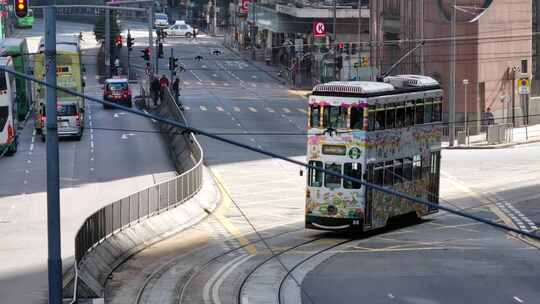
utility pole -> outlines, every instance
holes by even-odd
[[[358,13],[359,17],[358,22],[358,40],[356,46],[357,44],[358,60],[359,65],[360,63],[362,58],[361,57],[361,47],[360,49],[361,43],[361,29],[362,21],[361,23],[362,18],[361,13],[361,1],[363,0],[358,0]],[[358,68],[356,69],[357,75],[356,79],[358,82],[359,78],[359,70]]]
[[[148,34],[149,40],[149,49],[153,51],[150,53],[153,53],[155,57],[156,56],[158,55],[156,49],[153,49],[153,34],[152,30],[153,24],[153,16],[154,12],[153,10],[153,6],[150,6],[150,8],[148,8],[148,22],[149,36]],[[158,71],[158,67],[156,65],[155,70],[156,75]],[[152,60],[150,60],[150,66],[151,64]],[[151,66],[150,69],[151,70],[152,70]]]
[[[110,33],[111,29],[110,20],[110,9],[106,9],[105,12],[105,59],[106,75],[105,73],[106,78],[110,78],[111,76],[111,56],[110,52],[111,48],[110,43],[111,36]]]
[[[455,104],[455,75],[456,43],[456,0],[451,0],[451,29],[450,58],[450,65],[449,69],[450,73],[449,78],[449,113],[448,117],[449,123],[449,143],[450,147],[454,147],[455,133],[455,113],[456,109]]]
[[[333,3],[333,46],[332,46],[334,53],[334,73],[333,77],[337,80],[338,80],[337,74],[341,71],[337,68],[336,64],[337,54],[337,49],[336,45],[337,41],[337,32],[336,28],[337,14],[337,0],[334,0]]]
[[[57,94],[56,89],[46,88],[46,128],[47,132],[46,137],[47,165],[47,215],[48,259],[48,280],[49,304],[62,304],[62,272],[61,249],[60,210],[60,200],[59,159],[57,124]],[[56,86],[57,82],[56,75],[56,9],[53,5],[45,9],[45,46],[46,68],[46,82],[50,85]]]

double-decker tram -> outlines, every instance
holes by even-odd
[[[352,82],[333,82],[317,85],[309,99],[309,115],[307,160],[311,166],[339,173],[408,194],[438,204],[441,141],[442,133],[442,91],[438,82],[429,77],[416,75],[400,75],[385,78],[383,82],[356,81]],[[306,228],[327,230],[369,230],[384,227],[390,218],[415,212],[418,217],[437,212],[437,208],[433,208],[394,196],[311,168],[308,173],[306,195]]]

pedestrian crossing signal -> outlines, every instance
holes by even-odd
[[[28,0],[15,0],[15,13],[18,18],[23,18],[27,16],[28,12]]]
[[[143,55],[141,56],[144,60],[149,61],[150,59],[150,48],[146,48],[143,50],[140,51],[143,52]]]

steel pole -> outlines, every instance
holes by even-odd
[[[149,49],[151,50],[151,54],[157,55],[156,53],[157,53],[155,49],[153,49],[153,34],[152,30],[153,26],[153,7],[149,7],[147,13],[148,11],[148,24],[149,36],[148,34],[149,40]],[[150,63],[150,71],[152,71],[152,59],[151,57],[149,61]]]
[[[47,225],[48,247],[48,282],[49,304],[62,304],[62,272],[61,249],[60,212],[60,200],[59,159],[57,124],[57,110],[56,106],[57,94],[56,90],[47,87],[46,92],[46,128],[47,132],[46,137],[47,165]],[[57,81],[56,76],[56,8],[52,7],[45,8],[46,13],[45,20],[45,45],[46,67],[46,82],[51,85],[56,85]]]
[[[468,113],[467,94],[467,89],[468,83],[465,83],[464,86],[464,97],[465,117],[465,133],[466,137],[467,145],[469,145],[469,140],[468,121]]]
[[[452,148],[454,146],[455,134],[455,75],[456,40],[455,42],[456,34],[456,0],[451,0],[451,28],[450,59],[450,65],[449,69],[450,73],[449,78],[449,113],[448,117],[449,123],[449,144]]]
[[[106,71],[105,76],[108,78],[112,77],[111,76],[111,58],[110,49],[111,51],[110,42],[110,38],[111,40],[110,33],[111,28],[110,21],[110,10],[106,8],[105,13],[105,51],[104,49],[105,55],[105,63]]]
[[[172,59],[171,58],[174,58],[174,50],[175,49],[171,48],[171,55],[169,60],[170,64],[169,62],[170,78],[171,85],[173,82],[173,74],[174,70],[172,65],[170,63],[172,63]]]

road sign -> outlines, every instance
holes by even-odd
[[[248,0],[242,0],[241,14],[242,13],[247,14],[249,10],[249,3],[252,1]]]
[[[318,38],[325,37],[326,35],[326,27],[324,23],[320,21],[314,21],[313,24],[313,29],[314,37]]]
[[[530,94],[530,80],[527,78],[523,78],[518,80],[518,88],[519,94],[523,95],[527,95]]]

